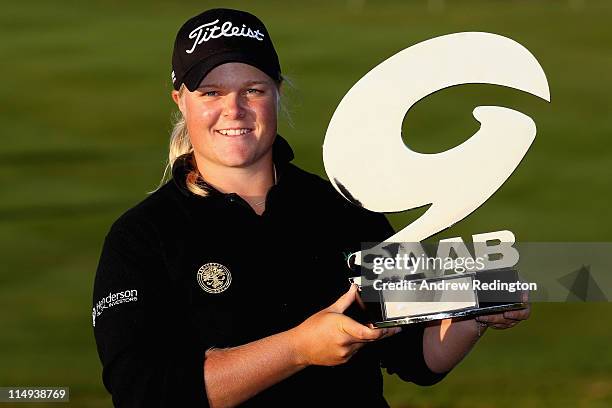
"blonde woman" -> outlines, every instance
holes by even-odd
[[[361,309],[354,304],[356,288],[348,286],[345,256],[367,241],[381,241],[393,232],[384,216],[355,207],[338,195],[328,182],[291,164],[293,153],[287,142],[277,134],[277,112],[282,80],[279,60],[264,24],[253,15],[235,10],[211,9],[187,21],[178,32],[173,50],[173,97],[182,116],[172,135],[170,151],[171,180],[119,218],[106,237],[95,281],[93,315],[94,331],[103,369],[103,381],[117,407],[343,406],[388,407],[382,393],[381,366],[407,380],[426,386],[438,382],[465,356],[482,332],[474,319],[451,324],[442,337],[440,325],[375,330],[364,323]],[[502,329],[528,317],[528,311],[482,318]]]

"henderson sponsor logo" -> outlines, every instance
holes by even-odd
[[[119,304],[124,303],[136,301],[138,300],[137,297],[138,293],[136,289],[132,289],[130,290],[126,290],[114,293],[109,292],[107,296],[98,301],[95,305],[92,310],[92,323],[95,328],[95,321],[96,317],[100,316],[104,310]]]

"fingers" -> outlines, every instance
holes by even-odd
[[[352,337],[354,341],[361,342],[368,342],[382,339],[398,333],[401,331],[401,327],[381,328],[371,328],[361,324],[347,317],[341,320],[341,329],[347,334]]]
[[[357,285],[352,284],[348,291],[339,298],[335,303],[328,307],[329,311],[337,313],[342,313],[355,301],[357,290]]]
[[[372,329],[359,323],[348,317],[346,317],[340,320],[340,329],[354,339],[360,341],[370,341],[378,339],[380,335],[375,329]]]
[[[477,321],[483,323],[487,323],[487,327],[490,327],[496,329],[505,329],[510,328],[516,325],[519,322],[515,320],[505,319],[501,313],[496,315],[480,316]]]
[[[488,326],[497,329],[505,329],[513,327],[521,321],[529,318],[530,312],[530,308],[528,307],[525,309],[511,311],[507,311],[502,313],[489,315],[479,316],[476,320],[483,323],[487,323]]]
[[[523,320],[527,320],[530,316],[530,308],[529,306],[525,309],[518,310],[512,311],[507,311],[502,314],[505,319],[519,321]]]
[[[381,335],[379,338],[380,339],[386,338],[399,333],[402,331],[402,327],[400,326],[384,328],[379,328],[375,327],[372,323],[370,323],[366,326],[372,329],[380,331]]]
[[[345,315],[342,315],[338,321],[339,329],[346,334],[351,337],[350,342],[368,342],[378,340],[399,333],[402,327],[382,328],[372,328],[361,324]],[[342,314],[357,298],[358,286],[353,284],[346,293],[341,296],[336,302],[327,308],[327,312]]]
[[[398,326],[399,327],[395,327],[376,329],[377,330],[381,330],[384,332],[383,333],[379,339],[382,339],[400,333],[402,330],[402,328]]]

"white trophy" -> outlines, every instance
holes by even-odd
[[[355,84],[342,99],[329,123],[323,147],[324,166],[329,179],[339,193],[354,204],[376,212],[399,212],[429,205],[429,209],[419,218],[371,250],[370,258],[395,259],[399,262],[383,274],[372,274],[372,261],[366,259],[366,251],[356,252],[351,259],[352,264],[370,272],[355,278],[374,324],[380,327],[453,317],[488,313],[524,307],[521,299],[513,294],[502,299],[508,291],[478,289],[483,280],[492,288],[496,282],[509,283],[519,279],[513,267],[519,258],[513,247],[514,235],[509,231],[473,235],[473,255],[460,238],[442,240],[435,255],[469,255],[474,261],[480,251],[485,265],[476,273],[472,267],[461,273],[439,273],[446,268],[433,268],[434,273],[429,275],[416,267],[415,260],[429,256],[419,243],[465,218],[495,193],[517,167],[535,139],[536,125],[530,117],[518,111],[498,106],[477,106],[472,113],[481,126],[474,135],[459,145],[440,153],[424,154],[411,150],[402,139],[401,128],[405,115],[415,103],[433,93],[449,87],[465,84],[492,84],[516,89],[550,101],[550,92],[544,71],[534,56],[522,45],[503,36],[481,32],[463,32],[437,37],[406,48],[376,66]],[[503,259],[493,259],[492,253],[504,253]],[[411,259],[403,271],[400,260]],[[497,252],[489,244],[497,242]],[[400,284],[405,286],[404,290],[396,289]],[[386,274],[385,280],[376,278]]]

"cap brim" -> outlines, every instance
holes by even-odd
[[[215,68],[225,63],[236,62],[248,64],[256,67],[276,81],[277,79],[273,73],[276,70],[256,55],[245,52],[228,51],[215,54],[209,57],[197,64],[188,71],[181,82],[184,83],[188,90],[192,92],[196,90],[204,77]]]

